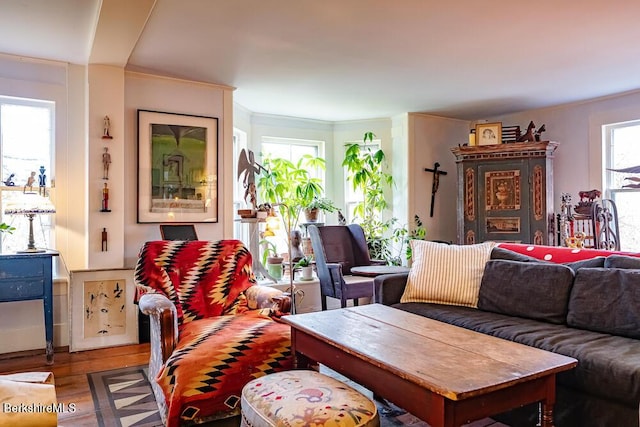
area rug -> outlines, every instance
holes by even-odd
[[[133,366],[119,369],[97,372],[87,374],[99,427],[154,427],[163,426],[151,387],[148,380],[146,366]],[[414,427],[429,427],[427,423],[420,420],[409,413],[389,403],[376,401],[380,415],[381,427],[409,426]],[[321,367],[322,372],[342,380],[371,397],[369,391],[328,369]],[[224,422],[214,422],[207,424],[212,427],[233,425],[234,419]],[[502,425],[498,423],[486,422],[488,423],[473,423],[473,427],[495,426]],[[239,416],[234,424],[239,425]]]

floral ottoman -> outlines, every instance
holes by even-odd
[[[357,426],[376,427],[380,425],[376,406],[374,402],[354,389],[340,381],[314,371],[296,370],[271,374],[252,380],[243,388],[241,400],[242,416],[241,427],[264,427],[275,426],[298,427],[312,425],[318,427],[353,427]]]

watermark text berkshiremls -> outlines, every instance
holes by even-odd
[[[51,404],[29,403],[12,404],[5,401],[2,405],[2,412],[7,413],[62,413],[66,412],[73,413],[78,409],[76,403],[59,403]]]

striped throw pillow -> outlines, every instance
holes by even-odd
[[[401,302],[426,302],[473,307],[477,307],[480,285],[486,262],[490,259],[491,249],[495,246],[495,242],[488,242],[472,245],[451,245],[419,240],[411,240],[413,261]]]

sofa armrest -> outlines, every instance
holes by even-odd
[[[162,365],[174,351],[178,338],[178,334],[177,313],[175,305],[164,295],[156,293],[143,294],[139,301],[139,308],[143,314],[150,315],[150,325],[151,357],[152,361],[156,357]],[[150,365],[150,372],[152,368]]]
[[[250,287],[244,292],[247,299],[247,302],[249,309],[260,309],[267,308],[279,311],[282,313],[288,313],[291,306],[290,296],[282,291],[278,289],[268,286],[255,285]]]
[[[384,305],[391,305],[397,303],[399,303],[404,291],[407,281],[409,273],[398,273],[394,274],[387,274],[378,276],[374,278],[374,300],[376,303],[380,303]]]

